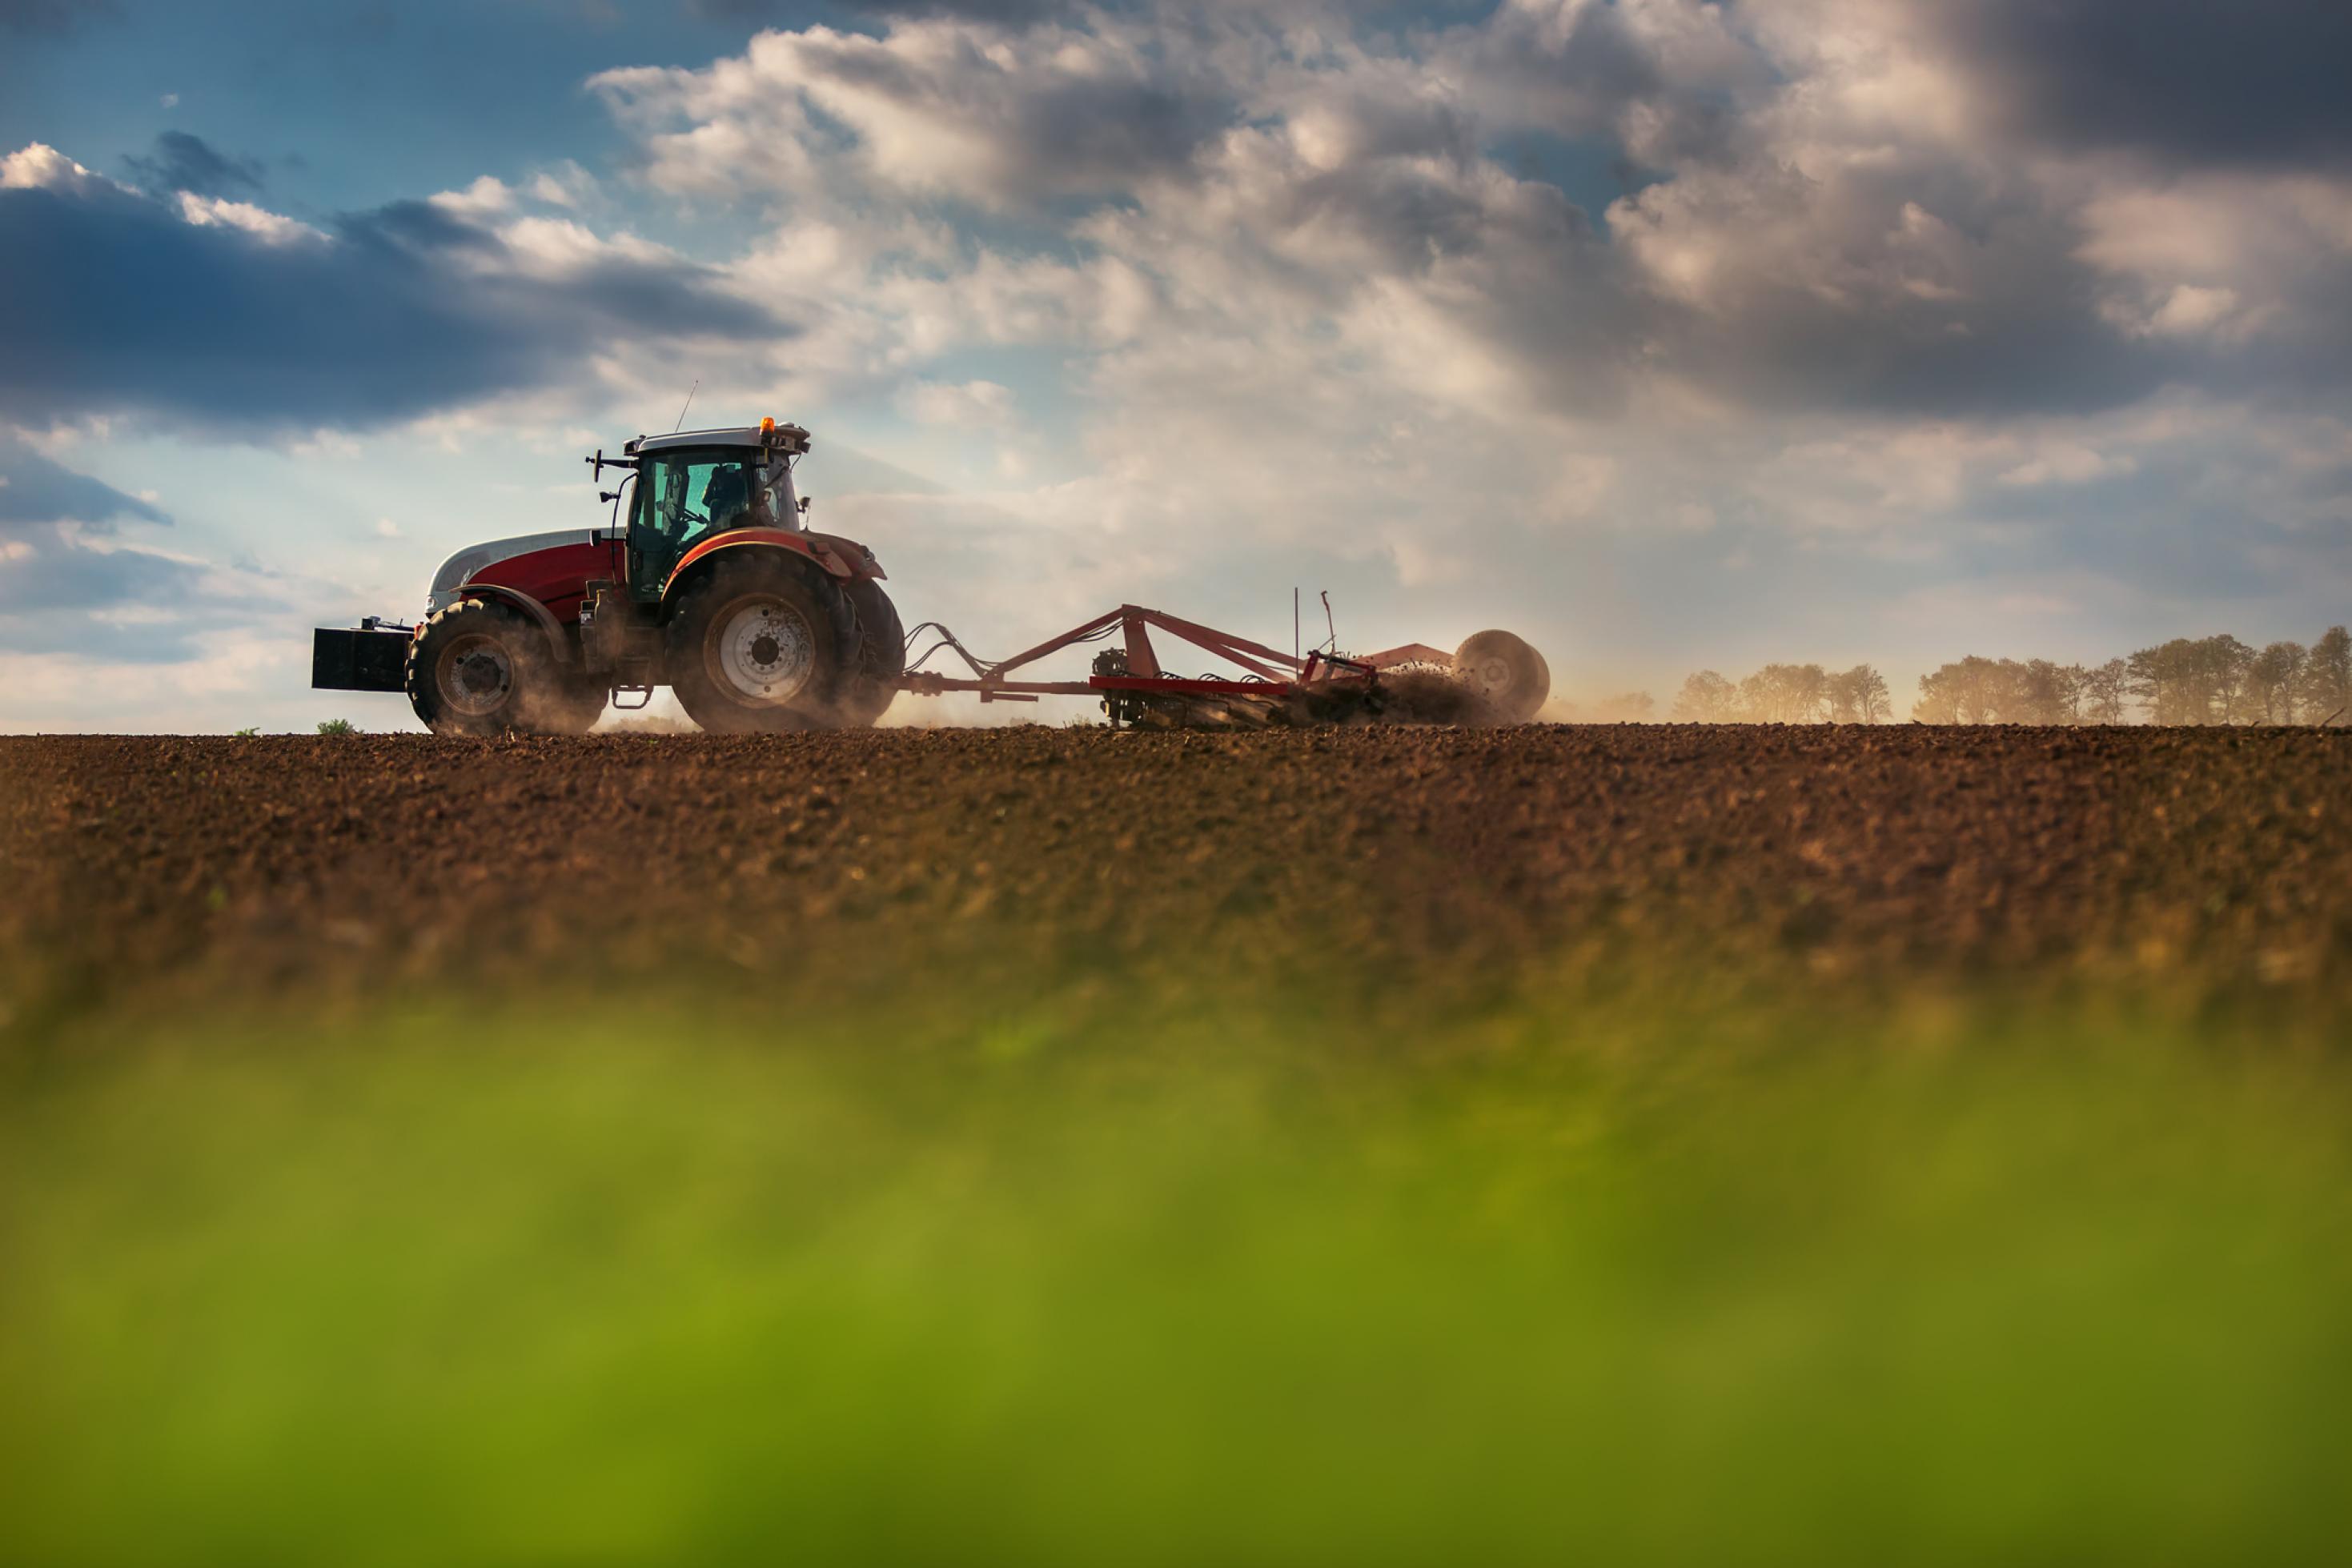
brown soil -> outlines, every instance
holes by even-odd
[[[817,983],[906,988],[1083,974],[1162,995],[1284,976],[1424,992],[1500,973],[1735,998],[1744,986],[2109,987],[2140,995],[2294,996],[2336,1016],[2352,992],[2352,732],[1623,727],[1480,730],[1370,728],[1213,735],[1017,728],[730,737],[628,736],[484,742],[414,738],[0,738],[0,868],[14,893],[0,915],[0,1038],[36,1037],[124,1005],[175,1009],[320,990],[367,1002],[474,982],[506,993],[709,965],[761,995]]]

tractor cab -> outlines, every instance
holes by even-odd
[[[638,438],[625,444],[623,464],[633,470],[620,497],[628,506],[625,533],[630,594],[642,603],[657,601],[677,563],[700,542],[714,535],[746,527],[801,533],[803,523],[792,474],[793,462],[809,449],[806,430],[765,420],[761,426],[702,431]]]

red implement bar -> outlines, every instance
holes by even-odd
[[[1286,694],[1317,664],[1318,654],[1302,661],[1254,641],[1141,606],[1124,605],[991,666],[978,660],[943,631],[943,642],[974,671],[971,679],[913,671],[898,678],[899,688],[925,695],[960,690],[976,692],[983,701],[1032,701],[1044,695],[1083,695],[1118,691],[1189,695],[1278,695]],[[1084,681],[1013,681],[1013,673],[1074,644],[1102,639],[1114,629],[1123,632],[1129,673],[1121,675],[1094,675]],[[1188,679],[1166,675],[1148,635],[1154,627],[1250,673],[1255,680]],[[1436,653],[1415,644],[1374,658],[1397,663]]]
[[[1454,656],[1443,650],[1415,643],[1357,658],[1356,662],[1379,669],[1385,669],[1406,664],[1430,664],[1441,666],[1451,666]]]

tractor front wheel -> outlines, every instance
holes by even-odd
[[[492,600],[463,600],[432,615],[408,645],[404,685],[418,718],[436,735],[492,737],[509,732],[541,734],[584,733],[601,714],[607,695],[604,685],[562,664],[540,628],[519,612]]]
[[[681,705],[698,726],[712,733],[777,732],[821,727],[830,720],[842,686],[845,650],[856,619],[838,589],[817,585],[798,567],[771,552],[741,549],[714,563],[709,572],[682,591],[667,623],[665,655],[670,685]]]

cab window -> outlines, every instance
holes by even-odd
[[[688,551],[708,535],[752,523],[752,486],[761,476],[737,454],[708,451],[667,454],[646,459],[641,465],[630,542],[634,560],[632,574],[640,591],[660,583]]]
[[[751,500],[752,469],[738,459],[686,455],[653,460],[640,486],[647,528],[681,552],[706,535],[748,523]]]

